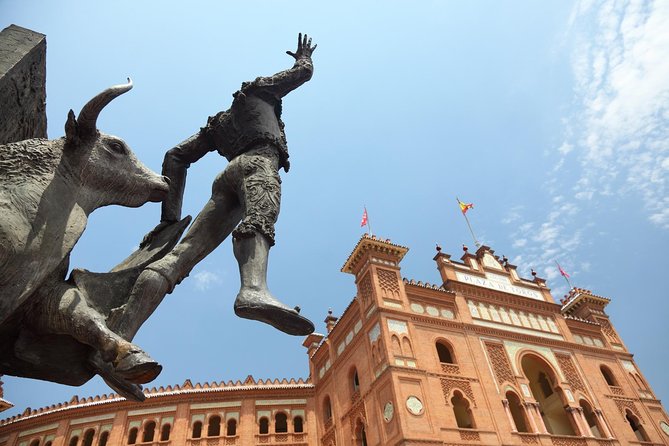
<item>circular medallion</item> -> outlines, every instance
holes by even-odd
[[[392,420],[394,413],[394,407],[392,403],[393,402],[387,402],[384,407],[383,413],[383,417],[385,422],[389,422]]]
[[[669,425],[667,422],[663,421],[661,421],[660,424],[660,426],[663,432],[668,436],[669,436]]]
[[[414,415],[420,415],[423,411],[423,404],[420,399],[419,399],[415,396],[411,396],[407,399],[406,404],[406,406],[409,412],[413,414]]]

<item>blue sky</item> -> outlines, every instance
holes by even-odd
[[[454,198],[476,203],[469,215],[480,239],[516,264],[527,277],[531,266],[547,279],[557,300],[568,290],[553,263],[555,259],[570,273],[574,284],[612,299],[607,312],[659,398],[669,398],[666,315],[669,310],[664,280],[669,223],[669,35],[663,27],[669,20],[668,3],[533,1],[481,2],[281,2],[130,2],[0,0],[2,27],[14,23],[47,34],[47,107],[50,138],[61,137],[68,109],[78,110],[94,94],[131,76],[136,88],[107,106],[98,121],[100,130],[123,137],[148,166],[159,172],[164,152],[199,129],[210,115],[229,107],[232,93],[245,81],[290,67],[297,33],[306,31],[317,44],[314,79],[285,98],[283,111],[293,166],[283,177],[282,208],[270,261],[270,289],[287,304],[299,304],[321,332],[328,307],[338,316],[355,294],[353,278],[338,271],[362,233],[359,222],[365,204],[375,233],[411,248],[401,267],[404,277],[433,282],[440,280],[432,259],[436,242],[458,257],[463,243],[474,245]],[[246,377],[306,377],[309,369],[302,339],[284,335],[265,325],[235,318],[231,307],[240,282],[229,239],[194,270],[142,328],[135,340],[164,365],[155,385],[242,379]],[[104,272],[126,257],[159,219],[159,205],[151,204],[139,209],[112,207],[96,211],[73,254],[71,265]],[[5,398],[17,405],[1,417],[83,395],[109,392],[100,379],[78,388],[4,376]],[[212,180],[227,163],[214,152],[190,168],[183,212],[195,215],[209,197]]]

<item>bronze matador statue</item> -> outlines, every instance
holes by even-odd
[[[288,152],[281,114],[282,98],[311,78],[313,71],[311,56],[316,47],[307,36],[299,34],[297,52],[286,52],[296,59],[293,67],[269,77],[258,77],[253,81],[243,83],[241,89],[235,93],[231,108],[209,118],[205,127],[166,153],[162,174],[170,179],[169,195],[162,205],[161,223],[147,236],[147,240],[181,218],[181,208],[187,168],[210,151],[217,151],[230,161],[224,171],[214,180],[211,197],[177,246],[163,258],[151,264],[143,271],[135,285],[128,302],[107,320],[109,325],[128,340],[135,336],[138,319],[145,320],[169,292],[189,274],[193,267],[217,247],[232,233],[234,254],[239,264],[241,287],[234,304],[235,313],[240,317],[262,321],[292,335],[306,335],[314,331],[313,323],[299,314],[299,307],[291,308],[280,302],[269,292],[266,281],[269,249],[275,242],[274,226],[279,213],[281,191],[279,169],[289,170]]]

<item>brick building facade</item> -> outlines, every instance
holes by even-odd
[[[130,403],[112,394],[31,411],[0,422],[0,446],[117,446],[130,444],[174,446],[247,445],[335,446],[354,445],[543,445],[560,446],[669,445],[669,417],[642,375],[605,312],[608,299],[576,287],[557,304],[543,280],[535,276],[530,280],[518,277],[516,267],[484,246],[456,261],[440,250],[434,258],[443,284],[435,285],[401,278],[400,263],[408,249],[380,238],[363,236],[341,270],[354,276],[358,293],[339,319],[330,313],[326,319],[327,335],[312,334],[303,341],[308,353],[310,376],[308,380],[262,382],[249,377],[245,382],[184,385],[149,390],[145,403]]]

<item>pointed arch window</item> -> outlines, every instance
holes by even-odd
[[[644,429],[639,422],[638,418],[629,411],[626,411],[626,419],[635,435],[638,440],[645,442],[650,441],[648,436]]]
[[[597,417],[589,403],[584,400],[580,400],[579,404],[583,411],[584,416],[587,422],[589,428],[592,435],[598,438],[604,438],[601,431],[599,423]]]
[[[75,437],[72,437],[69,443],[69,446],[77,446],[79,441],[79,437],[77,436],[73,436]]]
[[[145,424],[142,438],[142,442],[146,443],[149,442],[153,442],[153,441],[155,434],[156,425],[155,421],[151,421]]]
[[[99,438],[98,445],[99,446],[107,446],[108,441],[109,437],[109,432],[107,431],[103,431]]]

